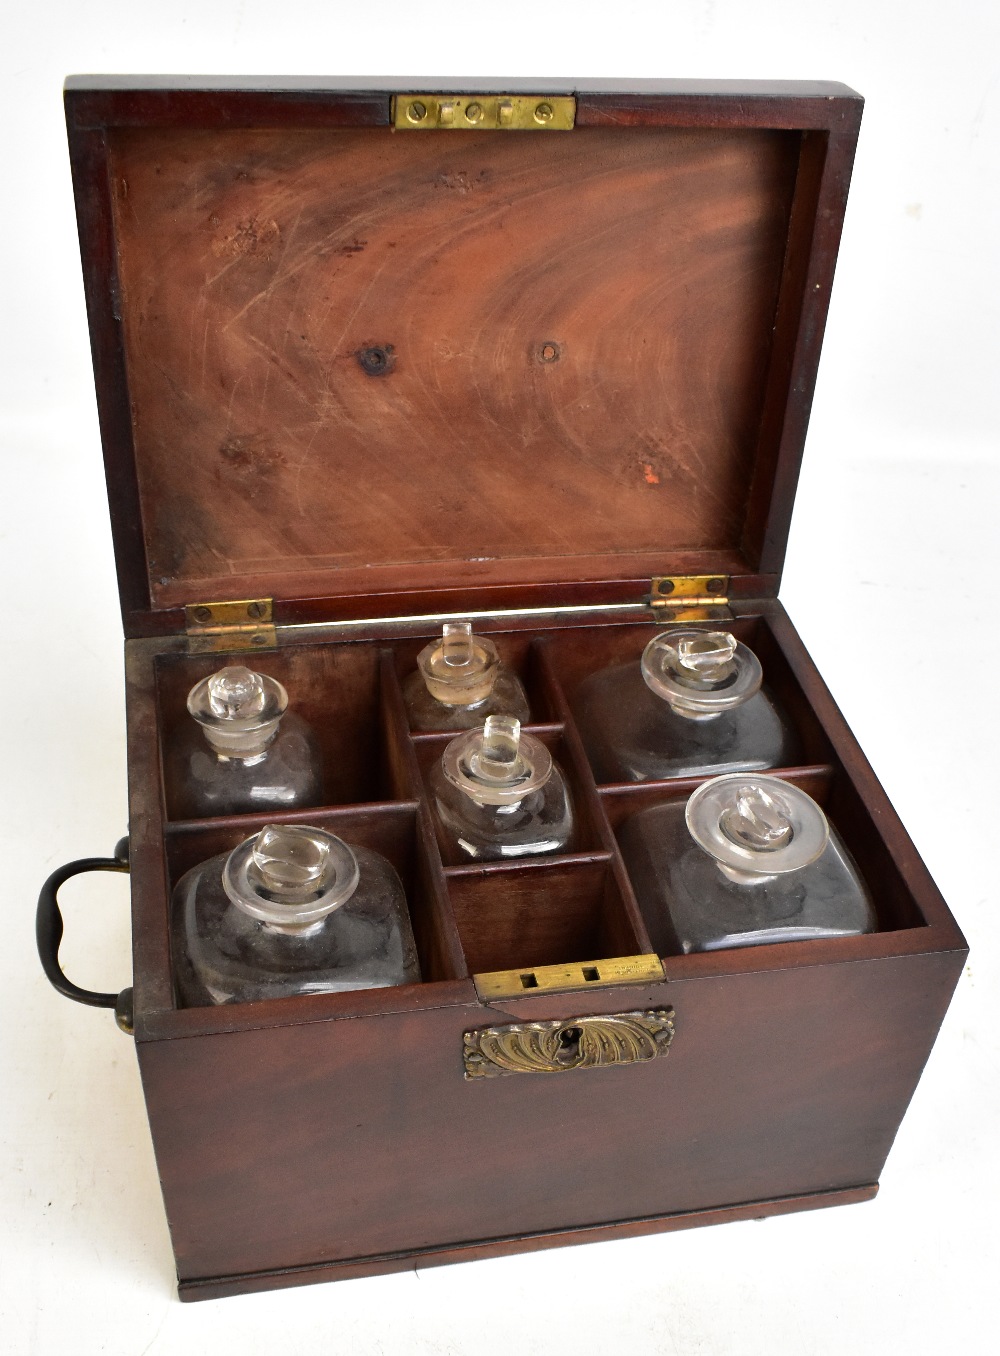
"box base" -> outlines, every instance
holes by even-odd
[[[448,1247],[421,1249],[343,1261],[229,1276],[179,1280],[178,1290],[181,1301],[206,1300],[297,1285],[348,1279],[574,1245],[772,1216],[872,1200],[878,1192],[878,1183],[855,1187],[765,1200],[738,1205],[629,1220],[600,1225],[466,1243]]]

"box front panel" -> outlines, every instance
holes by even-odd
[[[690,980],[578,994],[143,1043],[140,1058],[165,1200],[182,1280],[257,1272],[640,1218],[872,1183],[878,1175],[936,1034],[962,960],[958,954],[932,954]],[[676,1011],[676,1035],[669,1054],[636,1065],[469,1080],[463,1074],[462,1033],[497,1024],[666,1006]]]

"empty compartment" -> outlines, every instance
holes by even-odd
[[[535,863],[446,871],[452,907],[469,970],[474,974],[644,954],[651,948],[633,923],[611,861]]]
[[[291,647],[259,654],[157,657],[156,673],[165,803],[169,820],[199,817],[192,813],[193,801],[185,786],[190,767],[188,750],[204,748],[207,757],[215,757],[187,709],[188,694],[196,683],[227,665],[244,665],[281,683],[288,693],[288,710],[306,722],[318,744],[322,771],[317,807],[411,798],[416,790],[404,784],[398,761],[387,748],[386,723],[380,709],[379,649],[370,643]],[[254,813],[257,807],[250,805],[245,812]]]
[[[171,920],[174,924],[174,888],[187,871],[222,853],[228,853],[270,823],[307,825],[325,830],[351,846],[376,852],[393,866],[403,887],[420,969],[420,982],[426,983],[464,977],[466,971],[446,894],[435,870],[436,862],[422,836],[424,830],[416,807],[402,806],[299,812],[274,817],[250,816],[221,820],[202,826],[194,824],[170,826],[166,839],[168,881],[171,898]],[[174,971],[186,962],[178,953],[180,943],[178,930],[172,926]]]

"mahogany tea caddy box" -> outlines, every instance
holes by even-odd
[[[110,79],[71,79],[65,101],[125,638],[130,812],[128,847],[56,871],[39,899],[39,945],[49,978],[71,998],[113,1007],[134,1038],[183,1299],[193,1299],[870,1199],[964,964],[966,943],[776,597],[861,113],[862,99],[841,84],[559,83],[379,88],[364,82]],[[752,647],[799,734],[805,762],[780,772],[822,802],[875,896],[880,929],[871,935],[660,958],[655,954],[620,856],[615,832],[632,811],[689,795],[698,780],[596,786],[566,703],[576,684],[602,666],[637,659],[647,640],[672,621],[723,624]],[[187,868],[235,845],[270,819],[316,824],[387,855],[405,884],[424,982],[413,986],[184,1009],[176,1003],[168,941],[170,890]],[[536,733],[565,768],[580,821],[571,853],[515,862],[461,864],[438,841],[425,786],[448,735],[409,733],[400,688],[419,650],[447,619],[470,619],[525,681]],[[282,815],[180,820],[162,751],[186,719],[186,692],[231,655],[281,680],[324,744],[324,806]],[[82,991],[58,969],[58,885],[83,869],[131,870],[134,980],[121,996]]]

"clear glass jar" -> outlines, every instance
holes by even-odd
[[[564,777],[548,750],[537,738],[521,732],[518,719],[508,716],[490,716],[481,729],[469,731],[450,741],[429,779],[436,812],[448,840],[461,856],[478,860],[512,859],[567,850],[573,833],[574,821],[572,803]]]
[[[716,774],[732,770],[756,770],[793,765],[800,761],[800,745],[791,724],[762,686],[762,669],[754,653],[728,633],[679,628],[660,633],[647,644],[640,662],[600,670],[579,684],[570,705],[598,783],[634,782]]]
[[[404,680],[403,693],[411,729],[444,731],[479,727],[490,714],[507,714],[525,723],[530,717],[526,694],[518,677],[502,663],[495,645],[487,638],[474,635],[470,622],[444,623],[441,639],[431,642],[418,654],[417,669]]]
[[[420,982],[419,966],[403,887],[392,865],[383,856],[314,827],[284,825],[266,827],[231,851],[214,857],[184,874],[173,892],[172,949],[179,997],[185,1007],[240,1002],[303,994],[376,988]]]
[[[619,833],[621,850],[654,946],[660,954],[681,954],[778,942],[849,936],[877,930],[877,920],[871,897],[845,845],[818,805],[804,791],[777,778],[731,774],[703,783],[689,799],[643,810],[626,820]]]
[[[281,682],[241,666],[227,666],[193,686],[186,703],[193,722],[177,734],[166,752],[172,818],[191,818],[309,807],[322,804],[322,760],[316,737],[301,716],[287,710],[288,696]]]

